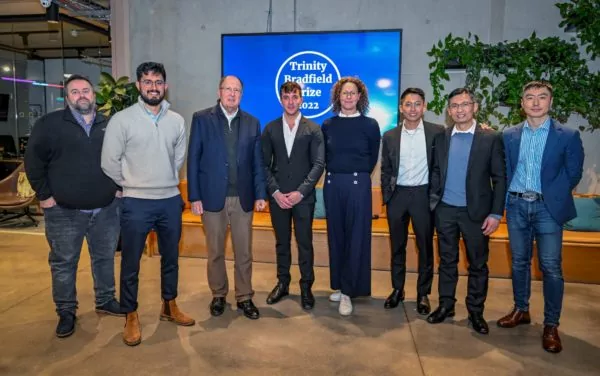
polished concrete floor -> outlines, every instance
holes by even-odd
[[[261,311],[261,319],[250,321],[236,311],[232,295],[228,297],[229,308],[222,317],[212,318],[208,311],[210,295],[206,280],[206,261],[201,259],[180,258],[179,306],[198,321],[194,327],[178,327],[171,323],[159,321],[160,297],[160,257],[142,258],[139,299],[143,338],[141,345],[131,348],[124,345],[120,337],[125,319],[97,315],[95,311],[88,253],[82,252],[78,276],[79,309],[76,331],[70,338],[59,339],[54,336],[56,321],[51,295],[51,283],[47,257],[48,247],[44,237],[35,231],[26,234],[0,230],[0,375],[370,375],[600,375],[600,285],[567,284],[560,330],[565,351],[556,355],[543,352],[540,339],[543,304],[540,282],[533,283],[531,302],[533,324],[510,330],[497,328],[494,322],[512,307],[512,293],[510,280],[491,280],[485,314],[492,330],[489,336],[478,335],[468,328],[464,303],[466,279],[461,278],[458,288],[457,317],[439,325],[430,325],[415,312],[415,274],[407,277],[407,301],[395,310],[383,310],[383,301],[390,289],[389,272],[373,272],[373,298],[355,300],[355,314],[348,318],[339,317],[336,304],[328,302],[328,269],[317,268],[314,290],[317,300],[315,309],[308,314],[299,307],[298,284],[292,286],[292,296],[273,306],[266,306],[265,298],[275,282],[275,265],[255,263],[253,278],[256,293],[255,302]],[[298,270],[293,267],[293,279],[298,281]],[[436,305],[436,287],[431,302]],[[228,274],[232,280],[232,264]],[[119,257],[115,266],[118,274]]]

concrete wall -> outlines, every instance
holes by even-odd
[[[535,30],[541,37],[558,35],[566,39],[572,37],[559,29],[560,15],[554,0],[463,0],[459,1],[425,0],[415,2],[392,0],[297,0],[294,13],[294,0],[273,0],[271,32],[403,28],[402,87],[420,86],[431,96],[427,52],[435,42],[449,34],[465,36],[470,32],[479,36],[485,43],[527,37]],[[150,0],[124,0],[129,6],[129,29],[122,25],[113,25],[113,28],[125,28],[129,37],[129,56],[113,56],[114,63],[127,68],[131,77],[137,65],[146,60],[160,61],[166,65],[169,84],[169,97],[174,109],[183,115],[189,124],[193,111],[214,105],[220,70],[220,37],[222,33],[247,33],[267,31],[269,0],[180,0],[176,1]],[[582,180],[578,191],[600,190],[600,184],[594,184],[600,177],[600,131],[584,137],[586,178]],[[451,72],[451,82],[445,87],[452,88],[464,85],[464,72]],[[425,116],[432,121],[443,122],[445,117],[429,113]],[[580,119],[571,119],[568,125],[580,125]]]

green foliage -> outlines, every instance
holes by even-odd
[[[116,80],[108,73],[102,71],[96,93],[96,100],[98,107],[98,111],[107,116],[109,116],[130,106],[136,102],[139,94],[134,82],[129,82],[129,77],[124,76]]]
[[[558,25],[561,27],[570,26],[575,27],[577,36],[580,40],[582,46],[585,46],[587,52],[594,59],[600,55],[600,0],[573,0],[565,3],[560,3],[554,4],[559,8],[563,21]]]
[[[565,123],[571,114],[577,113],[587,120],[589,129],[600,128],[600,116],[597,98],[600,88],[600,78],[598,73],[590,73],[585,59],[580,57],[577,45],[555,37],[540,39],[533,33],[529,39],[493,44],[483,44],[477,36],[469,34],[468,38],[454,37],[450,34],[432,47],[428,54],[433,59],[429,65],[434,98],[428,104],[428,108],[439,115],[445,110],[447,102],[444,81],[449,81],[448,66],[456,65],[463,66],[466,71],[466,86],[475,92],[480,103],[478,121],[490,124],[498,123],[504,127],[520,123],[525,119],[520,107],[520,101],[522,86],[529,81],[542,79],[550,81],[554,88],[553,109],[553,117]]]

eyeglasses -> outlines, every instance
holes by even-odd
[[[463,110],[464,110],[468,108],[475,103],[473,102],[465,102],[458,104],[454,103],[449,105],[449,109],[454,111],[458,109],[459,108]]]
[[[162,87],[165,85],[165,81],[161,80],[158,80],[154,81],[146,79],[147,80],[142,80],[141,82],[143,86],[150,87],[154,85],[156,85],[156,87]]]
[[[236,94],[236,95],[241,93],[243,91],[240,88],[224,87],[219,88],[227,93],[232,94],[230,93]]]
[[[352,97],[358,94],[357,92],[353,91],[345,91],[340,94],[343,96],[348,97]]]

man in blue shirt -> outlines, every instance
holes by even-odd
[[[506,213],[512,257],[512,280],[515,306],[512,311],[497,322],[498,326],[508,328],[530,323],[529,304],[531,275],[530,271],[534,237],[537,245],[540,267],[543,273],[544,319],[543,347],[547,352],[558,353],[563,349],[557,329],[562,306],[564,287],[561,265],[562,235],[562,225],[576,216],[572,192],[582,177],[584,154],[579,132],[562,126],[548,116],[552,103],[552,87],[548,82],[532,81],[524,86],[521,105],[527,117],[525,123],[504,132],[504,140],[506,147],[506,163],[509,189],[506,206]]]

